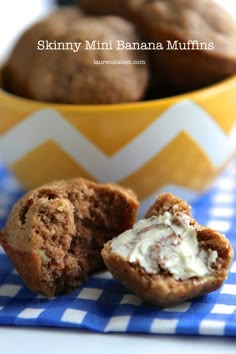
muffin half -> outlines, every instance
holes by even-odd
[[[135,194],[130,190],[111,184],[100,185],[93,182],[78,178],[65,181],[54,182],[31,191],[24,196],[16,203],[8,219],[4,230],[0,237],[0,241],[4,249],[10,258],[16,269],[30,288],[49,297],[69,292],[80,285],[82,281],[86,279],[89,273],[104,267],[100,252],[105,242],[132,226],[135,221],[138,204]]]
[[[135,292],[142,300],[158,306],[163,307],[177,304],[191,298],[211,292],[219,288],[227,277],[227,273],[233,256],[233,250],[229,242],[224,236],[209,228],[200,225],[192,218],[189,205],[171,194],[167,193],[159,196],[147,212],[146,219],[137,222],[132,229],[127,231],[105,244],[101,254],[110,272],[124,285]]]

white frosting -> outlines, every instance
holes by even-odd
[[[138,262],[149,274],[158,274],[160,269],[169,271],[176,280],[185,280],[194,277],[202,277],[211,272],[213,263],[214,264],[218,256],[217,251],[209,249],[199,249],[199,245],[197,239],[197,233],[194,227],[190,223],[190,216],[180,213],[174,216],[168,212],[165,212],[164,215],[154,216],[148,219],[141,220],[134,225],[133,229],[128,230],[120,235],[112,241],[111,245],[112,251],[123,257],[132,263]]]

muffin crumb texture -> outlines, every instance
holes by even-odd
[[[24,280],[31,289],[50,297],[63,293],[68,293],[80,285],[87,277],[89,273],[104,267],[100,252],[105,242],[132,226],[135,220],[138,203],[136,197],[133,192],[111,184],[101,185],[81,179],[73,179],[66,181],[54,182],[27,193],[14,207],[8,219],[5,229],[0,238],[3,247]]]
[[[222,235],[213,230],[200,225],[192,218],[188,204],[169,193],[158,196],[156,201],[149,209],[145,219],[138,221],[133,227],[107,243],[102,251],[103,258],[108,268],[114,276],[146,302],[163,307],[173,305],[191,298],[205,294],[218,289],[226,278],[229,266],[233,256],[233,250],[228,240]]]

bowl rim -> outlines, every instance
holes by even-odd
[[[56,103],[44,101],[40,101],[26,98],[15,95],[5,90],[0,86],[0,97],[1,101],[9,102],[21,105],[22,106],[37,107],[46,108],[50,108],[58,110],[77,111],[84,111],[84,110],[93,112],[94,111],[101,112],[113,110],[130,110],[139,108],[156,107],[162,104],[173,103],[180,101],[186,100],[190,98],[192,99],[196,98],[200,96],[208,96],[213,95],[230,88],[232,86],[236,85],[236,74],[229,77],[209,86],[203,88],[178,95],[144,101],[129,102],[125,103],[107,104],[92,104],[94,105]]]

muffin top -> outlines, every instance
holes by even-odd
[[[72,51],[42,51],[36,56],[29,80],[29,90],[33,98],[38,100],[69,103],[84,104],[100,104],[119,103],[140,100],[144,94],[148,81],[148,74],[147,59],[144,52],[123,50],[116,50],[116,41],[121,40],[132,42],[139,41],[137,36],[135,27],[130,23],[121,18],[113,16],[107,16],[98,18],[92,17],[82,18],[71,26],[62,36],[58,37],[58,41],[65,43],[81,43],[80,50],[76,53]],[[146,65],[132,65],[133,60],[144,60]]]
[[[132,19],[133,15],[133,11],[141,4],[143,0],[99,0],[101,1],[93,0],[80,0],[79,5],[83,11],[87,12],[89,14],[101,16],[99,15],[110,15],[110,14],[124,17],[128,19]]]
[[[226,55],[235,56],[236,54],[236,23],[232,17],[219,5],[213,0],[190,0],[151,0],[153,1],[143,0],[138,10],[139,16],[141,18],[146,22],[148,26],[158,33],[159,28],[165,29],[169,32],[175,33],[176,38],[179,38],[183,40],[194,39],[205,42],[213,42],[214,44],[215,51],[222,52]],[[155,37],[155,32],[153,32],[153,36]]]
[[[73,23],[78,21],[83,14],[77,7],[63,7],[58,9],[57,9],[28,28],[26,30],[18,39],[3,68],[2,77],[4,88],[9,91],[17,95],[25,97],[30,97],[30,93],[28,89],[28,81],[30,74],[30,70],[34,65],[34,59],[38,56],[39,52],[37,48],[38,41],[43,40],[47,40],[52,41],[64,34]]]
[[[74,9],[65,9],[57,11],[33,26],[21,37],[5,66],[3,78],[6,89],[18,95],[41,101],[75,104],[107,104],[140,101],[145,94],[149,79],[149,71],[147,55],[144,51],[134,50],[117,50],[117,41],[131,42],[140,42],[135,26],[130,22],[122,18],[115,16],[94,17],[84,16],[81,12]],[[138,66],[137,61],[144,63]]]

